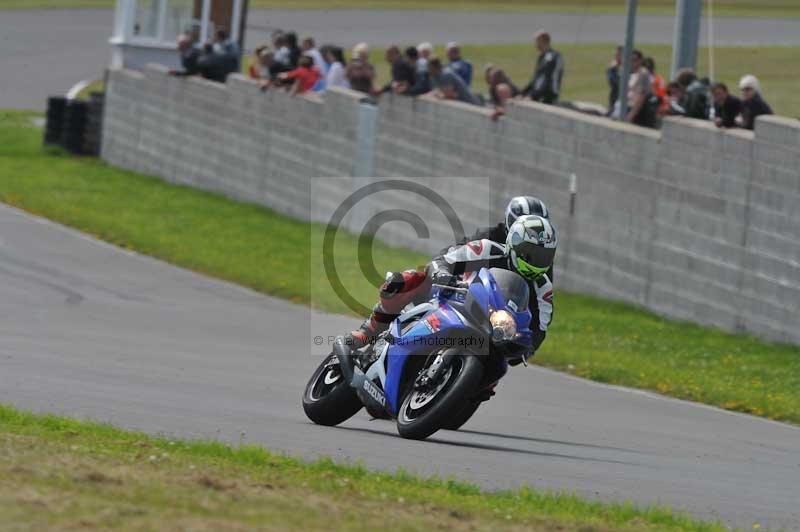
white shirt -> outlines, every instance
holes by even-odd
[[[326,64],[319,50],[315,48],[312,48],[304,52],[304,53],[312,58],[314,64],[319,70],[322,74],[326,71]]]
[[[350,88],[350,84],[345,75],[345,70],[343,64],[337,61],[331,64],[326,77],[326,87],[334,87]]]
[[[283,64],[288,66],[290,61],[290,53],[288,47],[282,46],[275,52],[274,59],[279,62]]]

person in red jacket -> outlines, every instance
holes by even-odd
[[[285,73],[279,74],[279,79],[284,80],[293,80],[294,82],[289,92],[293,95],[310,91],[321,77],[320,71],[314,65],[313,60],[310,56],[304,55],[299,59],[297,68]]]

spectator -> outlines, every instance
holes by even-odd
[[[619,99],[619,81],[622,51],[623,47],[617,45],[614,57],[606,71],[606,76],[609,87],[608,109],[607,116],[613,116]]]
[[[314,39],[311,37],[307,37],[303,39],[301,48],[304,55],[307,55],[312,58],[315,66],[322,72],[325,70],[325,62],[322,54],[316,47]]]
[[[690,68],[679,69],[676,75],[676,80],[684,89],[685,93],[681,105],[685,110],[685,116],[698,119],[707,120],[709,115],[709,106],[708,86],[698,79],[694,71]]]
[[[685,116],[686,112],[682,105],[685,98],[685,88],[676,81],[668,83],[667,91],[668,103],[667,115],[680,116]]]
[[[231,72],[239,72],[241,69],[241,51],[237,42],[230,38],[228,32],[224,30],[216,30],[213,44],[213,53],[220,55],[225,57],[227,63],[231,69]]]
[[[434,57],[429,60],[428,65],[432,86],[437,92],[436,96],[440,98],[460,101],[476,105],[479,104],[477,100],[472,94],[469,89],[460,77],[448,68],[443,67],[439,59]]]
[[[252,80],[260,80],[263,76],[263,72],[260,57],[263,52],[268,49],[267,45],[263,44],[255,48],[254,52],[248,63],[248,78]]]
[[[350,88],[350,84],[345,75],[345,69],[346,63],[343,54],[342,48],[334,46],[329,46],[326,51],[325,56],[326,61],[329,65],[326,77],[326,87],[333,87]]]
[[[201,74],[198,62],[202,54],[200,50],[194,46],[193,40],[189,35],[184,33],[179,35],[177,39],[177,48],[180,55],[181,63],[183,70],[170,70],[171,75],[186,76],[196,75]]]
[[[714,103],[714,121],[717,127],[729,128],[733,128],[737,127],[736,120],[739,116],[742,110],[742,102],[736,97],[730,94],[727,87],[724,83],[716,83],[712,85],[711,91]]]
[[[275,53],[268,47],[264,46],[257,49],[258,60],[257,67],[257,72],[253,72],[253,66],[251,63],[250,75],[251,79],[257,79],[263,90],[275,84],[279,84],[279,74],[289,71],[288,66],[275,60]]]
[[[653,81],[652,90],[654,96],[658,99],[657,108],[657,116],[660,117],[666,115],[669,107],[669,103],[667,95],[667,84],[663,77],[656,72],[656,68],[654,60],[652,57],[646,57],[643,61],[643,65],[649,72]]]
[[[322,76],[313,89],[316,93],[325,90],[325,75],[327,72],[327,64],[323,58],[322,54],[316,47],[314,39],[310,37],[305,37],[300,45],[304,55],[307,55],[312,58],[315,66]]]
[[[656,113],[657,105],[652,90],[653,83],[651,74],[643,65],[643,54],[638,50],[633,50],[631,58],[631,70],[632,74],[629,80],[628,93],[628,113],[625,118],[625,121],[641,126],[653,128],[656,124]]]
[[[741,126],[746,129],[753,130],[755,125],[755,120],[757,116],[774,114],[771,107],[764,101],[760,93],[760,84],[757,78],[752,75],[745,75],[740,79],[739,86],[742,97]]]
[[[313,59],[307,55],[302,55],[298,61],[298,67],[290,71],[279,74],[278,78],[283,81],[294,81],[290,91],[292,95],[300,93],[304,93],[312,90],[314,86],[321,76],[320,72],[314,65]]]
[[[392,91],[399,94],[405,94],[409,92],[415,84],[415,74],[414,69],[404,58],[397,46],[390,46],[386,51],[385,55],[386,61],[390,64],[391,68],[392,81],[383,87],[382,92],[387,92]]]
[[[548,104],[557,103],[564,71],[564,64],[561,54],[551,48],[551,37],[547,32],[541,31],[534,36],[536,47],[540,53],[532,78],[528,85],[522,89],[522,94],[536,101]]]
[[[415,82],[408,92],[408,94],[414,96],[427,93],[431,91],[430,77],[428,71],[427,62],[423,71],[419,67],[419,62],[423,60],[419,55],[417,48],[412,46],[405,49],[405,53],[408,63],[414,70],[414,76]]]
[[[431,56],[433,48],[430,42],[423,42],[418,45],[416,49],[419,54],[419,58],[417,62],[417,72],[428,72],[428,63]]]
[[[373,84],[375,76],[375,70],[368,60],[369,49],[367,43],[359,43],[353,49],[352,58],[346,69],[346,76],[352,89],[372,95],[374,91]]]
[[[495,119],[504,114],[507,101],[511,98],[515,97],[519,94],[519,90],[511,81],[502,69],[489,64],[485,70],[485,80],[489,89],[489,94],[490,100],[495,110],[491,118]]]
[[[294,69],[299,65],[299,60],[302,54],[302,51],[298,45],[298,38],[296,32],[287,32],[284,36],[284,44],[288,51],[288,65]]]
[[[212,43],[207,43],[204,47],[202,55],[198,58],[197,65],[201,74],[204,78],[222,83],[226,81],[227,76],[231,73],[238,71],[238,62],[237,57],[227,54],[220,54],[214,53],[214,47]]]
[[[272,37],[273,47],[275,51],[274,57],[276,61],[290,67],[290,52],[286,42],[286,35],[280,30],[273,31]]]
[[[447,43],[446,51],[449,62],[449,68],[462,79],[467,87],[470,87],[472,79],[472,64],[462,59],[458,43],[454,42]]]
[[[213,46],[214,47],[213,52],[219,54],[228,54],[239,57],[241,52],[237,42],[230,38],[227,31],[221,29],[216,31]]]

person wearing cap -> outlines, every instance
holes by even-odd
[[[374,93],[373,85],[375,77],[375,71],[374,66],[370,64],[368,59],[369,49],[368,45],[363,42],[353,47],[352,54],[352,58],[346,68],[346,77],[350,84],[351,89],[365,93],[370,95]]]
[[[752,75],[744,75],[739,82],[739,88],[741,92],[742,108],[739,122],[741,126],[746,129],[753,130],[757,116],[774,114],[771,107],[765,102],[760,93],[760,84],[758,79]]]
[[[548,32],[541,31],[536,33],[534,37],[535,45],[540,53],[531,81],[522,90],[522,95],[542,103],[549,104],[557,103],[564,71],[564,62],[561,54],[551,48],[551,38]]]
[[[417,45],[416,49],[418,53],[418,58],[416,62],[416,69],[417,73],[423,72],[428,73],[428,62],[432,53],[433,47],[430,42],[424,42]]]
[[[462,79],[467,87],[470,87],[472,78],[472,65],[461,58],[460,48],[457,42],[449,42],[446,47],[447,55],[449,62],[449,68]]]

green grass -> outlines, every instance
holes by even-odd
[[[525,530],[529,531],[574,530],[589,532],[620,531],[725,531],[723,524],[704,523],[662,507],[638,508],[631,504],[600,504],[573,496],[524,488],[515,491],[483,492],[477,486],[453,479],[423,478],[400,471],[394,474],[372,472],[358,465],[337,464],[328,459],[307,462],[250,445],[232,446],[217,442],[193,442],[152,437],[106,425],[47,415],[34,415],[0,404],[0,529],[27,530],[58,529],[172,530],[183,529],[224,530],[256,529],[279,530],[373,530],[390,526],[392,530]]]
[[[250,0],[251,8],[307,9],[440,9],[465,11],[554,12],[595,14],[600,13],[623,13],[626,3],[622,0],[563,0],[558,2],[549,0],[395,0]],[[800,5],[793,0],[714,0],[715,15],[728,16],[794,17],[800,16]],[[87,8],[110,7],[114,6],[114,0],[0,0],[0,9],[47,8]],[[639,0],[639,12],[649,14],[674,14],[675,0]]]
[[[7,112],[0,114],[0,200],[75,227],[116,244],[146,253],[185,267],[246,285],[263,292],[332,311],[347,311],[330,289],[316,286],[312,289],[309,279],[324,279],[318,253],[311,254],[311,239],[319,240],[323,226],[301,223],[256,206],[237,203],[209,193],[167,183],[108,166],[98,160],[41,153],[41,131],[29,125],[31,113]],[[698,326],[665,320],[631,306],[573,294],[558,292],[555,323],[535,362],[599,381],[659,391],[669,395],[780,420],[800,422],[800,348],[777,345]],[[355,238],[343,235],[337,245],[337,265],[348,289],[366,305],[376,299],[376,289],[362,278],[355,256]],[[375,253],[378,271],[398,270],[423,264],[424,256],[379,245]]]

